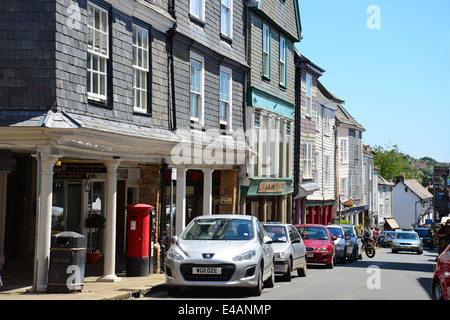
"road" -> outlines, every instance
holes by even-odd
[[[225,301],[229,299],[260,300],[404,300],[431,300],[431,281],[434,271],[434,266],[437,250],[431,251],[425,250],[422,255],[401,252],[396,254],[391,253],[390,249],[378,248],[375,257],[369,260],[363,253],[363,259],[353,262],[339,263],[332,269],[328,269],[320,265],[308,265],[308,272],[306,277],[299,277],[293,272],[292,282],[284,282],[277,277],[274,288],[264,289],[261,297],[251,297],[243,290],[227,288],[185,288],[176,296],[168,296],[166,290],[151,291],[141,299],[154,300],[204,300],[208,299]]]

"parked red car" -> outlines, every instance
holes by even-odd
[[[436,270],[434,276],[433,275],[432,288],[433,300],[450,300],[450,244],[439,256],[437,260]]]
[[[295,225],[296,228],[302,236],[306,247],[307,262],[312,263],[321,263],[326,264],[329,268],[333,268],[336,262],[335,247],[333,241],[337,239],[336,237],[332,236],[324,225],[314,224],[302,224],[300,225]]]

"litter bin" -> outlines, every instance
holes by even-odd
[[[75,232],[67,231],[52,236],[51,241],[50,256],[49,273],[47,287],[47,293],[66,293],[78,291],[82,291],[84,283],[84,279],[86,256],[86,240],[85,236]]]

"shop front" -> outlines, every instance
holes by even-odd
[[[257,216],[260,221],[275,221],[287,223],[292,223],[292,192],[291,187],[292,183],[292,179],[251,179],[247,186],[241,186],[241,214],[244,214]]]

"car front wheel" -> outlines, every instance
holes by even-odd
[[[442,288],[439,282],[440,281],[436,281],[433,286],[433,300],[444,300],[444,298]]]
[[[270,276],[264,283],[264,287],[271,288],[273,288],[275,284],[275,274],[274,263],[272,263],[271,271],[271,275]]]
[[[260,296],[262,292],[263,288],[263,267],[264,266],[260,265],[259,271],[257,275],[258,277],[256,286],[250,289],[250,294],[253,296]]]

